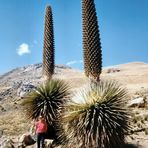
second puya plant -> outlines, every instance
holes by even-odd
[[[44,39],[43,62],[43,74],[46,78],[46,83],[43,84],[34,91],[27,96],[26,101],[27,112],[32,119],[36,119],[40,114],[44,115],[49,125],[49,132],[46,134],[49,134],[48,138],[52,139],[56,142],[61,144],[62,147],[69,148],[73,147],[80,148],[96,147],[97,148],[120,148],[125,142],[125,133],[127,133],[129,128],[128,125],[129,118],[126,106],[126,101],[128,97],[126,90],[115,81],[107,81],[101,80],[100,76],[102,69],[102,54],[99,29],[97,18],[96,10],[94,0],[82,0],[82,8],[83,30],[83,46],[84,68],[85,74],[90,81],[73,96],[69,98],[69,87],[64,81],[60,80],[55,80],[51,78],[54,73],[55,64],[54,66],[54,41],[53,24],[52,11],[50,6],[47,6],[46,10],[45,21]]]

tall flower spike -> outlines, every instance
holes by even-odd
[[[47,77],[47,79],[51,79],[51,78],[54,73],[54,65],[55,67],[54,62],[54,34],[53,23],[52,10],[50,6],[47,6],[46,9],[45,22],[44,37],[43,55],[43,75]]]
[[[82,0],[82,9],[83,27],[83,45],[84,63],[85,75],[88,77],[93,79],[94,80],[99,81],[102,68],[102,55],[100,37],[98,24],[96,11],[95,7],[94,0]]]

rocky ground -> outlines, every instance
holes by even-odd
[[[15,142],[19,141],[21,136],[25,133],[29,133],[29,130],[31,126],[31,122],[25,115],[25,113],[21,104],[24,95],[42,83],[44,79],[42,77],[42,64],[34,64],[36,65],[31,65],[20,68],[15,69],[5,74],[0,76],[0,148],[5,146],[1,144],[7,141],[8,145],[15,145]],[[144,148],[148,148],[148,64],[143,63],[138,62],[131,63],[120,65],[104,68],[100,79],[112,79],[116,80],[124,86],[126,87],[129,93],[129,97],[128,106],[132,115],[131,121],[132,119],[131,125],[132,129],[131,134],[127,137],[127,141],[136,145],[138,145]],[[83,72],[78,70],[72,69],[68,67],[61,65],[56,66],[54,78],[58,78],[63,79],[69,83],[73,91],[77,90],[79,88],[88,83],[89,80],[85,77]]]

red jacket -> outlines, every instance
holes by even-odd
[[[39,121],[35,123],[36,129],[36,133],[43,133],[47,132],[47,123],[44,121]]]

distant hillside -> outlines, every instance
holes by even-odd
[[[136,91],[140,89],[141,88],[148,88],[148,64],[140,62],[133,62],[135,63],[130,63],[119,65],[109,67],[104,69],[102,74],[101,77],[103,79],[114,79],[118,81],[122,84],[126,86],[131,91]],[[42,64],[33,64],[35,65],[31,65],[20,68],[17,68],[1,76],[0,77],[0,96],[1,100],[7,96],[7,95],[10,97],[15,95],[16,97],[17,89],[22,86],[21,85],[25,84],[30,84],[36,86],[38,86],[43,81],[42,74]],[[76,70],[66,66],[61,65],[57,65],[55,69],[55,73],[54,77],[57,78],[64,79],[69,82],[72,87],[72,88],[76,88],[80,87],[85,84],[88,80],[87,79],[82,71]]]

